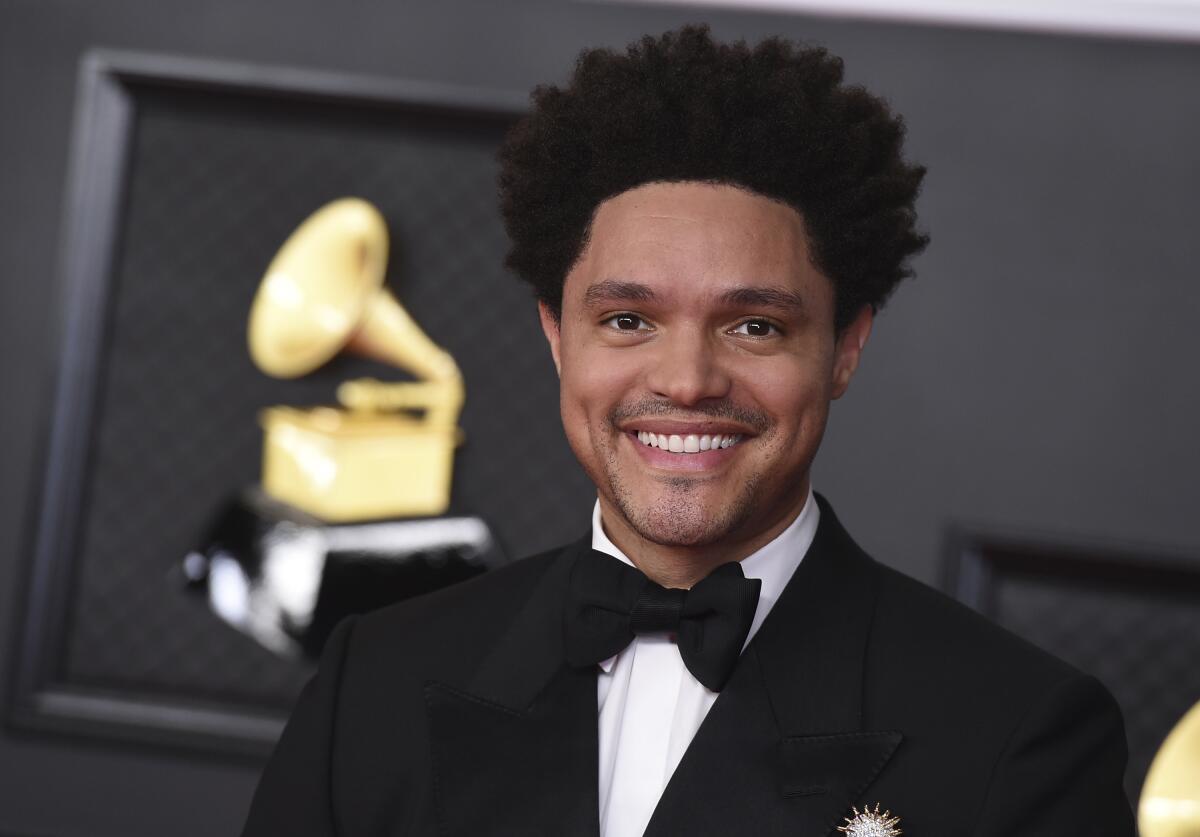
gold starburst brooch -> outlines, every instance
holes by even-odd
[[[846,825],[837,827],[838,831],[845,833],[849,837],[899,837],[902,833],[901,829],[895,827],[901,819],[892,815],[890,811],[886,810],[880,813],[880,803],[875,803],[873,810],[867,806],[860,812],[855,806],[853,810],[855,815],[853,818],[845,817]]]

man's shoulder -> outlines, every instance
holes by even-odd
[[[931,726],[951,731],[959,718],[968,725],[986,717],[997,731],[1013,727],[1026,713],[1065,686],[1091,681],[1090,689],[1106,691],[1077,668],[1038,647],[949,596],[888,566],[877,563],[878,595],[873,621],[869,669],[876,679],[877,693],[885,698],[875,707],[882,715],[903,714],[912,719],[925,718]]]
[[[1019,671],[1024,677],[1049,682],[1080,674],[1078,670],[952,597],[902,572],[876,561],[879,593],[876,610],[876,631],[884,644],[904,644],[925,649],[925,656],[936,661],[940,668],[980,668],[1012,674]]]
[[[868,669],[893,680],[891,690],[946,688],[951,693],[970,681],[998,687],[1006,678],[1010,687],[1026,686],[1036,692],[1083,673],[950,596],[884,563],[864,550],[843,527],[826,499],[818,495],[828,550],[855,573],[851,587],[869,581],[875,593],[870,615],[870,641],[868,651]]]
[[[960,810],[978,825],[989,821],[998,833],[1016,833],[1001,824],[1032,809],[1034,797],[1044,800],[1045,782],[1062,786],[1072,800],[1087,795],[1109,815],[1111,833],[1121,833],[1129,814],[1120,799],[1125,747],[1120,707],[1100,681],[1016,635],[945,594],[882,564],[877,564],[878,594],[873,617],[863,707],[866,728],[902,730],[904,741],[893,766],[873,788],[882,798],[905,798],[915,811],[919,803],[937,811],[948,797],[958,800]],[[961,834],[977,831],[964,821]]]
[[[481,637],[494,635],[512,621],[546,573],[570,546],[564,545],[518,560],[439,590],[390,605],[359,617],[353,630],[353,643],[356,654],[370,653],[372,649],[385,649],[389,656],[417,654],[428,648],[442,653],[481,647]]]

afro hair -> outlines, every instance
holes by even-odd
[[[584,249],[593,215],[602,201],[647,182],[697,181],[735,185],[788,204],[803,217],[815,267],[832,281],[835,291],[835,328],[840,332],[866,304],[879,309],[901,279],[913,275],[907,261],[926,246],[928,237],[916,231],[914,204],[925,170],[902,157],[903,122],[881,98],[843,82],[843,62],[820,47],[802,46],[776,36],[751,47],[744,42],[716,44],[705,26],[687,26],[677,31],[641,39],[621,54],[605,48],[583,51],[567,86],[541,85],[532,92],[533,110],[512,128],[499,152],[501,210],[512,244],[506,264],[533,287],[535,296],[560,316],[564,280]]]

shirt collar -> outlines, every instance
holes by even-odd
[[[747,645],[763,622],[807,552],[814,538],[819,520],[820,513],[811,489],[800,512],[787,528],[772,540],[740,562],[745,577],[761,579],[761,588],[755,615],[746,638]],[[592,512],[592,548],[633,566],[632,561],[612,542],[604,531],[601,521],[600,506],[598,498]],[[599,663],[602,670],[609,673],[615,660],[615,656]]]

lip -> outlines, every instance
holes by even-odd
[[[634,446],[637,454],[646,464],[656,469],[678,472],[701,472],[719,469],[735,456],[739,448],[747,442],[746,438],[734,446],[727,448],[720,448],[688,454],[673,453],[654,447],[642,444],[638,439],[636,433],[638,429],[653,430],[650,426],[625,431],[622,435]],[[681,435],[679,431],[671,431]]]

